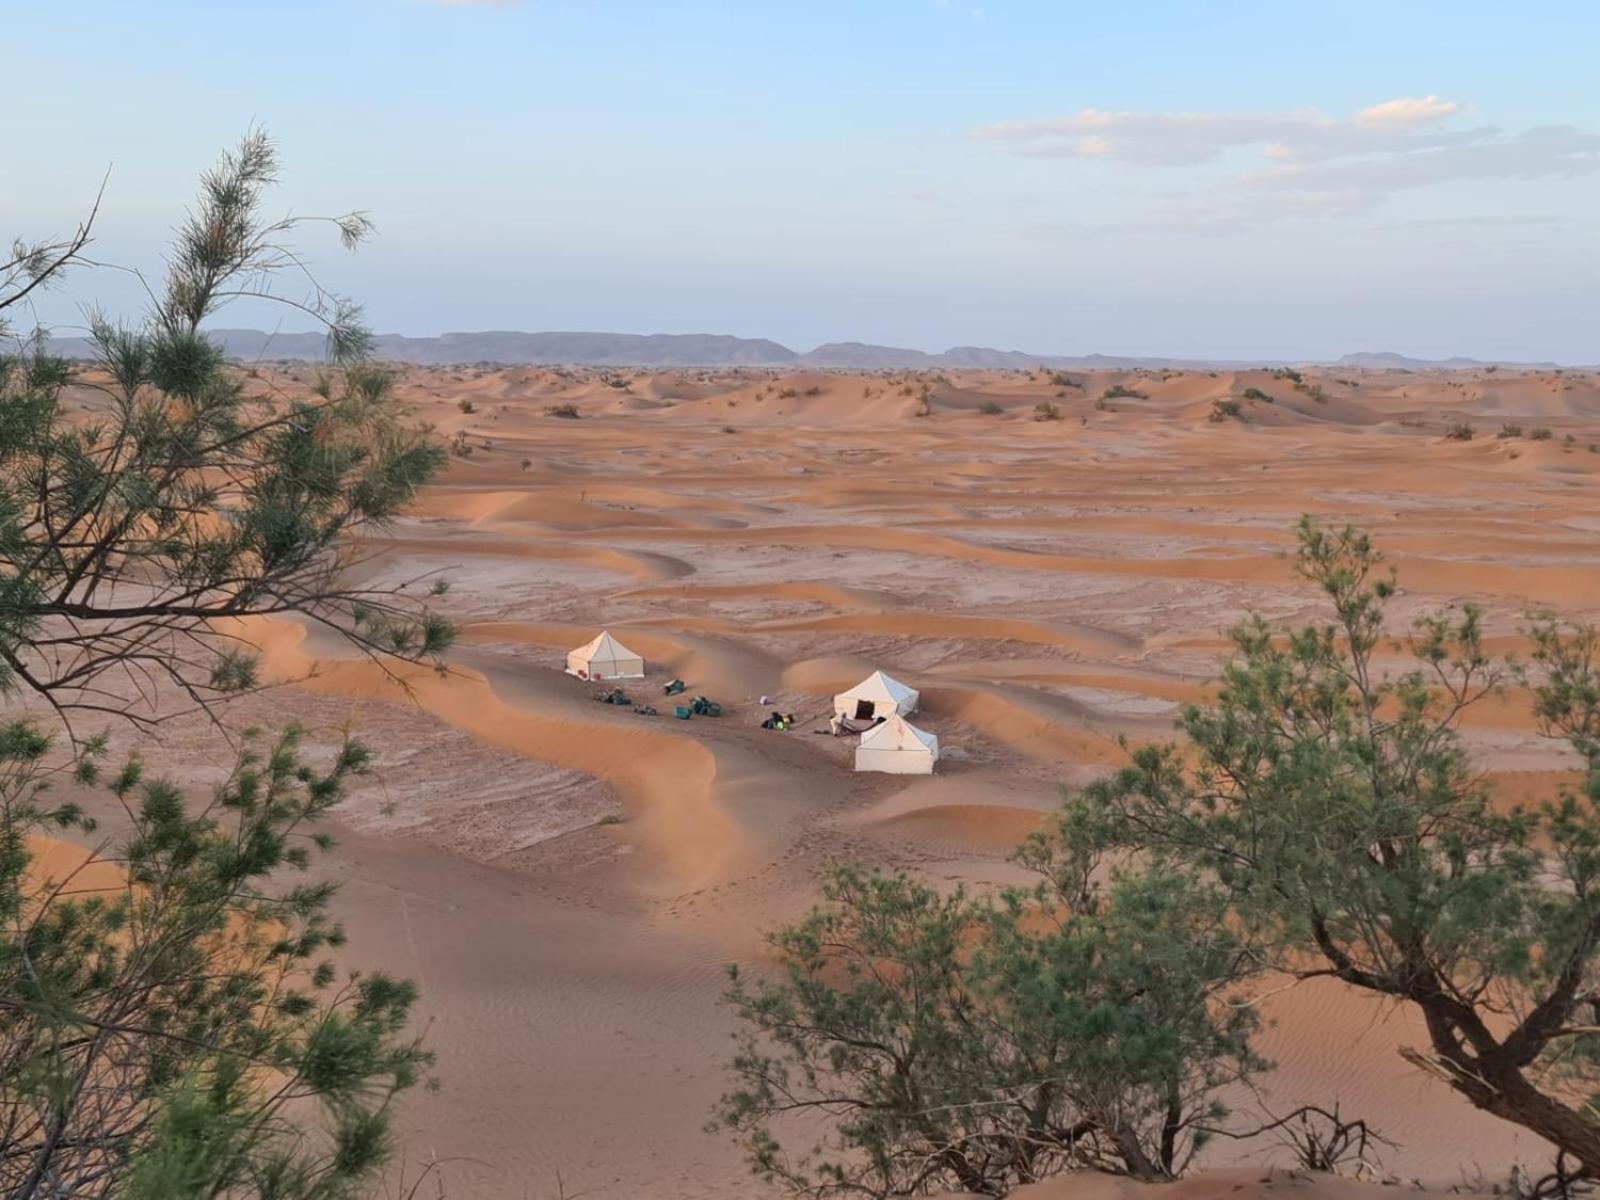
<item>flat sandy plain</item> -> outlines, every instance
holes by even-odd
[[[1118,737],[1164,738],[1181,703],[1202,698],[1225,649],[1220,630],[1252,611],[1292,621],[1321,611],[1283,556],[1305,511],[1370,528],[1401,572],[1400,621],[1468,600],[1483,605],[1502,649],[1535,606],[1600,617],[1600,379],[1594,372],[1305,372],[1304,383],[1256,372],[805,374],[468,368],[407,371],[400,390],[419,416],[467,449],[362,568],[369,580],[419,589],[448,578],[440,604],[463,628],[447,675],[407,671],[408,691],[375,666],[289,622],[255,628],[274,672],[303,681],[241,703],[239,722],[299,719],[325,739],[347,726],[379,750],[379,769],[342,807],[336,872],[355,959],[418,979],[443,1087],[408,1101],[401,1130],[408,1158],[446,1157],[450,1196],[554,1198],[558,1171],[570,1197],[703,1200],[761,1195],[727,1141],[701,1131],[723,1079],[731,1023],[717,1001],[728,961],[760,961],[762,931],[805,910],[826,864],[845,858],[914,869],[943,884],[1015,878],[1005,856],[1070,786],[1119,763]],[[1399,1143],[1385,1162],[1401,1174],[1450,1185],[1546,1155],[1535,1141],[1475,1112],[1402,1061],[1396,1047],[1422,1039],[1406,1014],[1319,983],[1271,997],[1269,1103],[1337,1102]],[[878,666],[916,686],[947,756],[929,780],[852,774],[849,743],[820,736],[831,694]],[[674,675],[728,706],[722,719],[647,718],[592,702],[590,686],[562,675],[563,653],[605,627],[649,658],[648,700]],[[1474,713],[1469,733],[1507,796],[1544,795],[1570,763],[1536,734],[1520,696]],[[199,725],[173,731],[151,757],[198,782],[224,757]],[[805,717],[796,733],[762,732],[760,695]],[[1268,1162],[1262,1147],[1231,1147],[1213,1165]],[[306,367],[262,371],[286,389],[312,378]],[[1461,420],[1476,428],[1468,442],[1445,436]]]

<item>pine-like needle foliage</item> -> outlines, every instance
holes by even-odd
[[[435,657],[450,644],[450,626],[396,591],[352,588],[345,580],[361,551],[360,535],[392,520],[445,461],[441,446],[402,419],[387,371],[359,362],[370,340],[354,306],[314,286],[304,299],[290,299],[274,282],[286,272],[300,272],[298,257],[282,240],[301,220],[267,220],[261,208],[278,169],[273,145],[253,134],[203,178],[199,202],[178,231],[165,287],[143,327],[123,330],[96,318],[92,330],[102,370],[76,374],[36,343],[0,358],[0,689],[21,685],[47,698],[66,717],[93,710],[145,721],[158,718],[174,693],[200,706],[256,684],[254,660],[236,619],[294,612],[334,628],[370,653],[414,659]],[[250,387],[201,329],[220,307],[243,296],[289,303],[326,323],[333,366],[318,385],[297,396]],[[53,281],[74,258],[26,259],[0,280],[0,307],[41,276]],[[335,219],[341,238],[352,245],[371,229],[363,215]]]
[[[207,804],[192,809],[172,783],[146,777],[135,759],[104,783],[126,812],[130,830],[89,864],[51,877],[34,858],[37,835],[54,827],[84,825],[78,811],[49,804],[48,739],[27,722],[0,728],[0,1071],[0,1193],[15,1200],[63,1196],[146,1200],[340,1200],[363,1194],[390,1153],[389,1116],[392,1099],[417,1083],[429,1057],[407,1030],[413,987],[380,974],[339,974],[328,957],[344,937],[328,914],[329,884],[282,880],[308,866],[327,839],[312,828],[368,759],[359,745],[347,744],[319,771],[301,760],[295,730],[247,751]],[[92,759],[77,765],[80,783],[96,779]]]

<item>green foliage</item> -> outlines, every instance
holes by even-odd
[[[21,721],[0,728],[0,951],[0,1061],[0,1125],[8,1153],[0,1157],[0,1188],[8,1197],[113,1196],[138,1199],[341,1200],[366,1192],[389,1150],[389,1114],[394,1098],[417,1083],[430,1058],[406,1029],[415,997],[412,985],[377,974],[339,974],[327,959],[345,935],[327,913],[331,885],[286,879],[306,869],[327,839],[311,830],[368,762],[363,748],[348,742],[321,771],[300,758],[297,730],[247,750],[230,776],[196,812],[172,784],[147,777],[135,759],[105,783],[127,813],[130,829],[99,854],[98,863],[47,879],[31,856],[31,837],[53,827],[87,826],[75,810],[47,804],[52,777],[72,766],[46,766],[51,742],[32,725]],[[95,775],[92,757],[75,768],[80,781]]]
[[[1234,399],[1215,399],[1213,403],[1212,411],[1208,419],[1213,422],[1220,422],[1229,418],[1244,419],[1242,402]]]
[[[1118,384],[1105,389],[1100,398],[1105,401],[1121,398],[1147,399],[1147,394],[1137,389]]]
[[[1590,1015],[1600,981],[1600,639],[1593,627],[1564,631],[1547,620],[1533,626],[1532,695],[1540,730],[1569,741],[1587,781],[1534,809],[1494,802],[1459,737],[1461,714],[1499,690],[1517,668],[1492,659],[1485,649],[1479,612],[1472,607],[1420,619],[1408,640],[1415,666],[1392,675],[1379,669],[1385,611],[1396,584],[1366,535],[1352,529],[1329,530],[1308,519],[1300,527],[1296,566],[1331,602],[1333,620],[1285,631],[1254,619],[1231,631],[1237,656],[1226,669],[1215,709],[1188,708],[1181,719],[1188,746],[1152,745],[1134,751],[1130,767],[1072,797],[1061,819],[1061,838],[1079,848],[1135,853],[1162,875],[1228,891],[1233,924],[1255,960],[1293,977],[1329,976],[1417,1007],[1424,1019],[1429,1048],[1409,1055],[1478,1106],[1549,1139],[1592,1174],[1600,1171],[1600,1042]]]
[[[1250,387],[1244,390],[1243,396],[1246,399],[1270,404],[1275,402],[1273,398],[1261,389],[1254,387]]]
[[[1445,436],[1447,440],[1466,441],[1472,440],[1475,435],[1475,428],[1467,421],[1458,421],[1450,424],[1447,428]]]
[[[808,1196],[913,1195],[957,1189],[990,1196],[1070,1168],[1100,1168],[1152,1179],[1177,1175],[1224,1114],[1215,1093],[1263,1066],[1250,1049],[1254,1010],[1227,1001],[1241,965],[1216,889],[1136,872],[1116,873],[1103,888],[1090,882],[1098,862],[1054,841],[1039,838],[1024,854],[1048,881],[988,898],[941,894],[908,877],[837,868],[824,883],[824,906],[768,939],[781,974],[777,980],[751,979],[735,968],[727,999],[742,1021],[732,1089],[717,1107],[717,1124],[734,1132],[762,1177]],[[793,1153],[781,1138],[821,1128],[815,1144]]]
[[[261,216],[264,192],[277,178],[272,143],[254,133],[203,178],[200,199],[178,231],[164,292],[141,327],[126,330],[95,316],[91,330],[103,373],[86,403],[65,391],[73,372],[34,346],[0,358],[0,690],[22,685],[47,697],[64,716],[86,709],[141,719],[157,716],[162,688],[201,702],[254,686],[253,669],[223,626],[231,619],[299,610],[372,650],[350,618],[357,602],[386,610],[392,623],[425,621],[423,612],[404,612],[392,595],[351,591],[340,583],[341,570],[359,553],[351,536],[390,522],[444,462],[441,447],[402,420],[387,371],[357,361],[369,340],[353,305],[314,286],[310,300],[292,302],[325,322],[334,368],[304,397],[245,388],[245,374],[229,365],[200,325],[234,297],[274,298],[268,283],[301,260],[278,240],[298,222]],[[360,213],[334,220],[347,245],[371,229]],[[0,283],[0,308],[16,298]],[[116,692],[110,676],[133,685]]]

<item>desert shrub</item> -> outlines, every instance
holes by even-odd
[[[1523,436],[1523,428],[1520,424],[1512,423],[1503,423],[1497,437],[1504,439],[1519,438]]]
[[[552,417],[563,419],[578,419],[580,415],[579,411],[573,403],[564,403],[546,406],[544,410],[545,414]]]
[[[1270,404],[1275,403],[1274,398],[1259,388],[1254,387],[1250,387],[1244,390],[1243,395],[1245,399]]]
[[[1100,398],[1108,401],[1113,399],[1124,398],[1147,399],[1146,393],[1136,389],[1119,384],[1106,388]]]
[[[1539,427],[1532,430],[1529,435],[1530,440],[1537,441],[1544,441],[1551,440],[1553,436],[1553,432],[1549,428],[1543,427]]]
[[[458,430],[451,439],[449,445],[450,454],[463,459],[470,458],[474,449],[467,433],[463,430]]]
[[[474,402],[471,399],[463,398],[458,401],[457,406],[460,412],[464,414],[471,414],[476,411]]]
[[[1270,371],[1271,377],[1289,381],[1297,385],[1303,383],[1303,376],[1299,371],[1289,368],[1277,368]]]
[[[520,463],[520,468],[525,471],[530,469],[533,464],[531,459],[527,458],[523,458]]]
[[[805,390],[804,395],[808,397],[815,397],[823,394],[823,389],[818,385],[812,385]]]
[[[1003,408],[997,403],[991,400],[985,400],[979,406],[978,411],[983,414],[988,415],[998,415],[1003,412]]]
[[[1069,869],[1082,854],[1131,854],[1161,876],[1228,891],[1230,924],[1254,959],[1286,978],[1330,977],[1415,1010],[1427,1043],[1406,1056],[1476,1106],[1550,1141],[1588,1175],[1600,1172],[1600,1035],[1591,1017],[1600,971],[1600,630],[1539,620],[1527,629],[1534,661],[1526,676],[1537,729],[1570,745],[1584,780],[1533,807],[1496,801],[1461,738],[1462,716],[1523,672],[1517,664],[1493,659],[1483,641],[1481,614],[1471,605],[1420,618],[1409,639],[1415,666],[1392,672],[1379,664],[1391,645],[1384,611],[1398,584],[1365,534],[1351,528],[1329,529],[1308,518],[1301,523],[1294,566],[1327,597],[1329,620],[1281,630],[1256,617],[1232,630],[1235,658],[1225,669],[1214,707],[1183,710],[1185,744],[1140,746],[1125,769],[1071,797],[1052,836]]]
[[[1060,419],[1061,413],[1059,406],[1049,402],[1040,402],[1033,407],[1033,419],[1037,421],[1055,421]]]
[[[1215,399],[1213,403],[1213,407],[1208,419],[1213,422],[1220,422],[1230,418],[1243,418],[1243,407],[1240,401],[1232,399]]]
[[[1083,382],[1062,371],[1057,371],[1049,375],[1049,381],[1054,385],[1060,388],[1072,388],[1081,390],[1084,386]]]
[[[725,434],[733,434],[737,433],[736,427],[729,425],[723,425],[721,428],[721,432]]]
[[[1451,423],[1447,428],[1445,436],[1448,440],[1467,441],[1472,440],[1475,434],[1475,429],[1470,423],[1463,421]]]
[[[782,399],[789,399],[798,397],[800,393],[794,387],[787,387],[778,391],[777,396]]]
[[[1151,1180],[1176,1176],[1224,1115],[1217,1093],[1264,1066],[1250,1047],[1256,1021],[1250,1006],[1227,1003],[1243,962],[1222,917],[1223,890],[1127,870],[1100,886],[1090,880],[1098,860],[1055,858],[1040,846],[1030,856],[1050,869],[1039,886],[991,897],[945,896],[909,877],[838,868],[823,882],[824,905],[767,939],[779,979],[750,979],[733,969],[727,999],[742,1024],[731,1089],[717,1106],[716,1122],[734,1133],[760,1176],[806,1196],[900,1196],[958,1190],[994,1197],[1019,1184],[1075,1168],[1101,1168]],[[792,1115],[810,1116],[815,1143],[793,1152],[783,1141]]]

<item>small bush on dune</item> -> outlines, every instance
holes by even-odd
[[[1448,440],[1467,441],[1472,440],[1475,434],[1475,429],[1470,423],[1463,421],[1453,423],[1448,427],[1445,435]]]
[[[1213,401],[1213,409],[1208,419],[1213,422],[1221,422],[1229,418],[1244,419],[1243,412],[1243,407],[1240,401],[1232,399],[1218,399]]]
[[[1513,423],[1504,423],[1501,428],[1497,436],[1502,439],[1519,438],[1523,436],[1523,426]]]
[[[551,405],[547,406],[544,411],[548,416],[565,419],[576,419],[580,416],[576,406],[570,403]]]
[[[1539,441],[1544,441],[1551,440],[1553,436],[1553,432],[1548,428],[1540,427],[1532,430],[1529,436],[1530,440]]]
[[[1034,407],[1033,416],[1034,421],[1054,421],[1060,419],[1061,411],[1057,405],[1047,402],[1041,402]]]
[[[1174,1177],[1224,1114],[1217,1093],[1265,1066],[1249,1045],[1258,1020],[1250,1006],[1229,1004],[1237,974],[1247,969],[1221,916],[1224,889],[1173,887],[1156,872],[1123,872],[1104,885],[1090,882],[1091,858],[1058,858],[1042,838],[1026,858],[1046,882],[993,897],[945,896],[906,875],[838,868],[823,882],[824,905],[768,940],[780,974],[771,981],[732,971],[727,1000],[743,1024],[733,1068],[734,1085],[716,1109],[716,1124],[733,1132],[759,1175],[792,1193],[814,1198],[911,1196],[956,1191],[991,1196],[1068,1169],[1090,1167],[1152,1180]],[[797,1153],[780,1139],[806,1133],[817,1141]],[[799,1112],[821,1119],[798,1128],[785,1118]]]
[[[979,406],[978,412],[988,415],[1000,415],[1003,411],[1002,407],[997,403],[992,401],[985,401]]]
[[[1119,384],[1106,388],[1100,399],[1107,400],[1122,398],[1147,399],[1146,393],[1136,389]]]
[[[1243,394],[1245,399],[1270,404],[1276,403],[1274,398],[1260,389],[1255,387],[1248,387]]]
[[[457,406],[460,411],[465,414],[471,414],[475,412],[475,403],[470,399],[463,398],[459,400]]]

